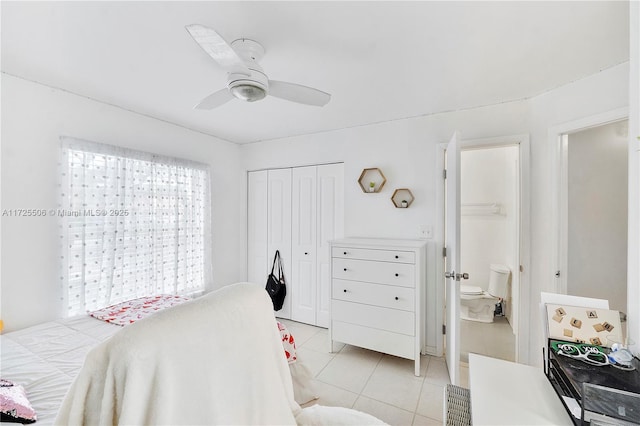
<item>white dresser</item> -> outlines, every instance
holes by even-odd
[[[420,355],[424,347],[424,336],[426,268],[426,241],[362,238],[347,238],[331,241],[331,275],[332,279],[331,300],[331,319],[329,334],[332,352],[334,342],[340,342],[410,359],[415,361],[415,375],[420,376]]]

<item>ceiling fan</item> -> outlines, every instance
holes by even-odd
[[[197,24],[193,24],[185,27],[189,33],[200,47],[228,72],[227,88],[217,91],[206,97],[195,106],[196,109],[214,109],[235,98],[249,102],[261,100],[268,95],[303,104],[317,106],[324,106],[329,102],[331,95],[322,91],[301,85],[269,79],[260,66],[259,62],[265,53],[263,46],[253,40],[243,38],[235,40],[230,45],[213,29]]]

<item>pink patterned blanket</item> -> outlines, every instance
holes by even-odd
[[[277,322],[278,328],[280,332],[283,346],[286,357],[289,364],[293,363],[297,360],[295,339],[293,335],[291,335],[285,325],[278,321]]]
[[[124,326],[146,317],[166,308],[180,304],[191,299],[182,296],[168,295],[159,295],[130,300],[95,311],[89,312],[89,315],[97,319],[119,326]],[[287,360],[290,365],[297,360],[295,340],[284,324],[277,321],[278,328],[282,339],[282,343]]]
[[[191,299],[182,296],[166,295],[158,295],[156,296],[145,297],[127,301],[98,310],[89,312],[89,315],[93,317],[115,325],[124,326],[134,322],[166,308],[180,304]]]

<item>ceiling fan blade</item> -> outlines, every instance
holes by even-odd
[[[268,94],[279,98],[299,103],[316,106],[324,106],[330,101],[331,95],[316,89],[305,86],[292,83],[270,80],[269,83],[269,90]]]
[[[220,106],[233,99],[234,97],[227,88],[225,88],[215,92],[201,100],[193,109],[203,109],[208,110],[213,109]]]
[[[192,24],[185,27],[194,40],[199,44],[202,49],[224,68],[229,72],[243,74],[249,76],[251,72],[237,53],[233,49],[217,32],[212,29],[199,24]]]

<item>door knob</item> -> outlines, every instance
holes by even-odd
[[[452,279],[456,281],[460,281],[462,279],[469,279],[469,274],[467,273],[457,273],[454,271],[450,272],[445,272],[445,278]]]

